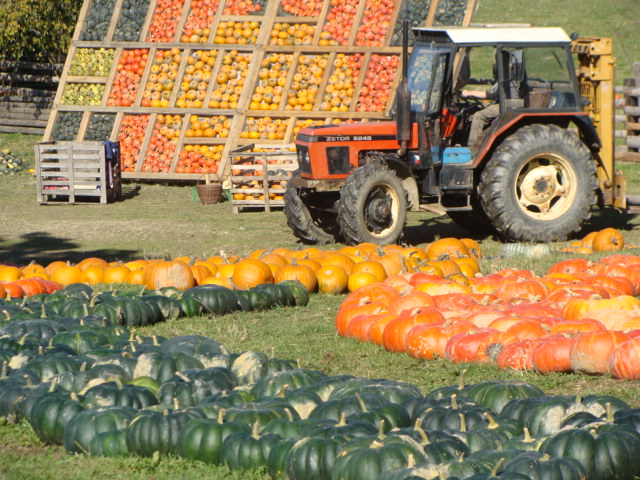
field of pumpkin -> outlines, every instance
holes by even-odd
[[[618,396],[589,392],[547,395],[536,385],[519,380],[487,380],[466,384],[464,374],[474,364],[493,365],[505,372],[530,370],[547,376],[576,372],[630,380],[639,379],[640,303],[640,257],[625,251],[622,233],[610,228],[595,232],[569,248],[588,248],[601,253],[600,259],[570,258],[555,263],[541,276],[526,268],[505,268],[482,274],[483,251],[474,239],[446,237],[421,247],[360,245],[335,249],[297,248],[256,249],[244,257],[233,254],[110,263],[98,257],[88,257],[76,264],[60,261],[0,266],[2,321],[0,327],[0,414],[8,424],[27,425],[41,443],[60,446],[87,459],[141,457],[156,462],[182,460],[237,471],[260,472],[273,478],[315,479],[556,478],[634,478],[640,474],[640,463],[633,454],[640,446],[639,412]],[[233,354],[216,340],[200,334],[167,337],[136,331],[201,318],[208,323],[235,314],[235,325],[268,309],[305,309],[311,295],[340,301],[339,309],[328,312],[339,336],[354,338],[415,359],[464,365],[458,384],[423,391],[407,381],[328,373],[252,349]],[[524,245],[516,255],[529,256]],[[355,352],[367,345],[355,342]]]

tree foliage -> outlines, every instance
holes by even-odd
[[[73,33],[79,12],[82,5],[82,0],[7,0],[0,3],[0,61],[25,61],[55,63],[60,63],[64,61]]]

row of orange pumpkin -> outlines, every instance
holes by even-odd
[[[469,278],[465,284],[420,273],[390,276],[383,282],[365,286],[346,297],[336,316],[336,328],[340,335],[378,344],[391,352],[405,352],[414,357],[423,359],[446,358],[454,362],[494,362],[501,368],[534,369],[542,373],[576,371],[591,373],[610,373],[618,378],[640,378],[640,300],[636,297],[640,292],[640,257],[615,254],[595,263],[579,258],[563,261],[553,265],[544,277],[536,277],[531,271],[507,269],[487,276]]]
[[[372,244],[344,247],[336,251],[322,250],[314,247],[301,250],[278,248],[271,251],[256,250],[244,258],[234,255],[217,255],[205,259],[182,257],[170,261],[154,260],[139,260],[109,263],[103,259],[90,257],[73,266],[67,262],[55,261],[45,266],[33,263],[22,268],[10,265],[0,266],[0,295],[5,296],[7,292],[13,297],[33,294],[34,286],[27,283],[29,279],[41,279],[63,285],[80,282],[92,285],[100,283],[125,283],[143,285],[150,289],[172,286],[182,289],[204,284],[219,284],[229,288],[246,289],[261,284],[289,280],[298,280],[311,292],[317,290],[323,293],[336,294],[355,290],[364,285],[385,280],[388,276],[408,271],[420,271],[443,277],[454,275],[469,277],[479,272],[478,259],[481,255],[479,246],[472,239],[439,239],[424,249],[417,247],[403,247],[395,245],[379,248]]]

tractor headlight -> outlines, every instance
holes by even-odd
[[[311,167],[308,147],[304,146],[297,146],[297,156],[299,171],[305,173],[311,173]]]
[[[328,163],[328,170],[330,175],[345,174],[351,173],[351,166],[349,156],[349,147],[339,146],[341,147],[330,147],[326,148],[326,152]]]

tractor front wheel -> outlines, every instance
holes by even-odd
[[[396,243],[402,234],[406,220],[407,200],[407,194],[399,177],[383,163],[377,162],[372,162],[356,169],[347,179],[345,184],[340,191],[340,198],[338,206],[338,221],[342,235],[347,243],[354,244],[366,242],[382,245]]]
[[[337,200],[337,194],[331,192],[322,194],[300,190],[293,186],[292,182],[288,182],[284,196],[284,213],[287,219],[287,224],[302,243],[322,245],[339,242],[339,231],[334,214],[329,213]],[[300,175],[296,170],[292,176]]]
[[[584,221],[589,218],[591,208],[595,204],[597,184],[596,165],[587,148],[573,132],[553,125],[536,124],[522,128],[504,140],[484,169],[479,186],[483,208],[493,225],[504,238],[512,241],[543,242],[566,240],[570,234],[579,231]]]

